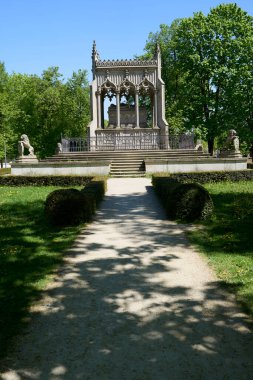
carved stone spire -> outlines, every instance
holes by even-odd
[[[97,42],[93,41],[92,54],[92,66],[93,80],[95,77],[95,70],[96,64],[100,59],[100,57],[96,47],[96,43]]]

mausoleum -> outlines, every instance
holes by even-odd
[[[139,59],[129,60],[101,60],[94,41],[92,52],[92,66],[93,80],[91,84],[91,121],[88,127],[88,140],[90,143],[90,150],[143,149],[169,149],[168,136],[168,124],[165,118],[165,104],[164,83],[161,77],[161,57],[159,45],[157,47],[155,56],[150,60],[143,60]],[[108,115],[105,115],[105,103],[110,103],[108,110]]]

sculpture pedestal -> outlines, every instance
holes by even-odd
[[[232,150],[228,150],[222,149],[220,152],[219,157],[222,158],[242,158],[242,155],[240,151]]]
[[[22,155],[24,156],[20,156],[16,159],[16,163],[29,164],[34,163],[32,164],[37,163],[38,163],[38,159],[37,159],[36,155],[31,156],[29,155]]]

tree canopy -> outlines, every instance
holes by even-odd
[[[195,13],[193,17],[176,20],[169,26],[162,24],[158,32],[150,34],[145,47],[146,57],[153,53],[156,43],[160,43],[162,59],[162,76],[165,83],[166,95],[166,113],[172,133],[184,130],[194,130],[196,135],[208,141],[209,152],[213,151],[215,137],[218,144],[224,138],[224,134],[231,128],[236,129],[246,149],[252,144],[253,136],[253,18],[235,4],[223,4],[210,10],[209,14],[205,15],[201,12]]]
[[[59,72],[58,67],[51,67],[44,71],[41,76],[21,74],[14,73],[10,75],[6,72],[4,64],[0,62],[0,160],[4,155],[4,141],[7,147],[8,158],[16,157],[17,151],[17,143],[23,133],[28,135],[37,155],[43,157],[53,154],[57,143],[60,141],[61,135],[74,137],[85,135],[90,116],[89,108],[90,104],[89,99],[89,88],[87,78],[87,72],[82,70],[73,73],[72,77],[65,82]]]

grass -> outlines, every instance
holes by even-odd
[[[222,280],[222,284],[231,291],[234,292],[246,311],[253,317],[253,181],[242,182],[227,182],[212,184],[206,184],[205,186],[210,193],[214,203],[215,214],[210,221],[203,223],[203,229],[195,231],[189,233],[189,240],[202,252],[207,256],[209,262],[214,269],[218,277]]]
[[[35,300],[39,298],[40,293],[54,273],[55,270],[61,262],[64,250],[70,246],[81,227],[70,227],[61,229],[50,226],[44,216],[44,202],[48,194],[57,187],[0,187],[0,237],[1,241],[0,252],[0,356],[6,355],[7,346],[11,338],[18,333],[23,324],[26,322],[29,308]]]

